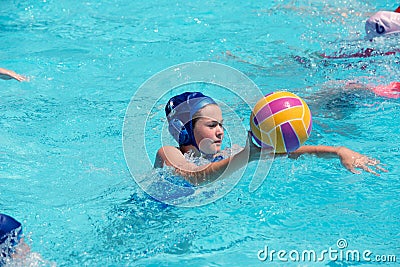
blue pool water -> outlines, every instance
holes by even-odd
[[[373,84],[387,83],[399,78],[399,55],[349,59],[323,59],[316,55],[340,50],[350,53],[371,44],[364,40],[364,23],[368,16],[377,10],[392,10],[397,6],[389,1],[268,1],[264,3],[219,1],[45,1],[1,1],[0,6],[0,66],[30,77],[30,82],[0,81],[0,212],[9,214],[21,221],[32,251],[41,254],[43,261],[32,258],[30,264],[66,266],[237,266],[290,265],[279,260],[261,262],[256,254],[266,246],[275,250],[314,250],[319,252],[330,247],[337,249],[337,240],[345,239],[352,250],[370,250],[376,255],[400,255],[400,235],[398,229],[400,209],[399,199],[400,187],[398,159],[400,155],[399,134],[400,101],[393,99],[386,99],[365,91],[343,92],[341,85],[332,81],[357,79]],[[343,145],[382,161],[389,172],[377,177],[367,173],[355,175],[345,170],[338,160],[304,156],[296,160],[281,158],[275,160],[266,180],[256,192],[248,192],[249,177],[245,176],[229,194],[211,204],[195,208],[180,208],[164,205],[148,197],[135,182],[128,169],[123,155],[122,130],[126,109],[134,93],[151,76],[171,66],[197,60],[217,62],[238,69],[252,79],[264,93],[279,90],[289,90],[305,98],[314,115],[314,129],[307,144]],[[299,262],[292,265],[375,266],[376,262],[345,262],[326,259],[323,263]],[[390,49],[398,44],[395,39],[373,44],[381,49]],[[159,142],[147,142],[150,160],[154,158]],[[229,135],[238,136],[246,134],[237,130]],[[250,114],[242,114],[244,122]],[[246,112],[237,107],[236,113]]]

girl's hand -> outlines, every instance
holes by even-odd
[[[248,131],[247,139],[245,149],[248,149],[249,151],[249,162],[252,161],[269,158],[273,152],[273,149],[265,148],[261,148],[254,144],[252,140],[252,135],[250,131]]]
[[[337,154],[339,157],[343,166],[353,173],[358,174],[362,173],[360,171],[356,170],[356,168],[361,169],[365,171],[373,174],[377,176],[381,176],[376,171],[372,170],[369,166],[375,166],[376,169],[380,171],[387,172],[387,170],[379,166],[380,162],[380,161],[363,155],[345,147],[341,147],[337,150]]]
[[[14,79],[18,81],[28,81],[28,79],[26,77],[16,73],[14,71],[2,68],[0,68],[0,79],[2,79],[7,80]]]

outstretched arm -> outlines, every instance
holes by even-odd
[[[296,158],[303,154],[314,154],[320,157],[329,157],[336,156],[340,159],[343,166],[347,169],[353,173],[359,174],[361,172],[357,170],[357,168],[373,174],[379,176],[379,173],[371,169],[370,166],[375,166],[376,169],[380,171],[387,172],[387,170],[383,168],[379,165],[380,161],[366,156],[345,147],[319,146],[302,146],[297,150],[291,153],[290,157]]]
[[[29,80],[25,77],[14,72],[14,71],[2,68],[0,68],[0,79],[7,80],[14,79],[18,81],[26,81]]]

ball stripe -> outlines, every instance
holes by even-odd
[[[269,144],[266,143],[261,141],[259,137],[255,133],[251,132],[251,134],[253,138],[258,145],[263,148],[273,149],[274,147],[272,145],[268,145],[273,143],[270,139],[269,136],[263,136],[264,140],[266,139],[270,140],[268,141]]]
[[[301,106],[303,105],[300,99],[296,98],[283,97],[278,99],[277,99],[269,103],[269,105],[263,105],[261,109],[257,111],[256,115],[256,119],[255,121],[256,125],[260,124],[262,122],[267,119],[274,114],[276,114],[286,109],[292,108],[297,106]],[[284,105],[282,105],[282,102],[284,102]]]
[[[302,118],[305,124],[305,125],[309,125],[311,120],[311,113],[309,108],[307,104],[302,100],[303,108],[304,106],[303,116]]]
[[[300,119],[298,115],[298,114],[302,112],[303,108],[301,106],[297,106],[289,109],[286,109],[280,112],[275,114],[267,119],[261,122],[259,122],[259,127],[266,129],[271,129],[272,128],[267,126],[274,126],[272,125],[278,126],[288,121],[288,118],[299,119]],[[268,128],[263,128],[266,127]]]
[[[289,122],[288,122],[281,125],[281,127],[284,143],[285,141],[285,147],[287,152],[292,152],[297,149],[300,145],[300,143],[298,137],[296,133],[293,129]]]
[[[309,136],[303,123],[301,120],[294,120],[289,122],[292,128],[296,130],[296,134],[298,139],[299,139],[301,143],[305,142]]]
[[[256,127],[253,118],[253,116],[251,116],[250,124],[251,130],[251,132],[254,138],[258,143],[259,145],[263,147],[267,147],[266,145],[262,145],[263,141],[262,143],[261,140],[266,140],[265,143],[272,144],[272,142],[268,133],[266,133],[263,131],[258,127]],[[254,118],[255,120],[255,117]]]
[[[285,146],[281,129],[281,127],[276,127],[276,132],[275,130],[276,135],[275,144],[274,142],[276,152],[279,153],[284,153],[285,151]]]
[[[270,109],[268,105],[265,105],[258,111],[255,117],[255,124],[258,125],[266,119],[270,117],[272,114]]]
[[[310,122],[308,126],[307,133],[308,136],[310,136],[312,128],[312,118],[310,118]]]
[[[301,106],[302,104],[300,100],[301,99],[294,98],[284,97],[286,98],[282,98],[272,101],[269,105],[271,110],[273,114],[277,113],[285,109],[297,106]],[[283,102],[284,104],[281,103]]]
[[[262,143],[260,139],[252,132],[252,136],[256,142],[259,146],[262,146]]]

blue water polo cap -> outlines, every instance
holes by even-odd
[[[4,214],[0,214],[0,258],[4,258],[9,256],[12,253],[13,249],[12,247],[16,245],[18,242],[22,233],[22,230],[21,223],[16,220],[10,216]],[[0,260],[0,267],[2,262]]]
[[[0,244],[4,243],[7,238],[9,238],[9,236],[15,233],[18,235],[21,230],[21,223],[16,220],[10,216],[4,214],[0,214]]]
[[[199,92],[186,92],[179,95],[172,97],[168,102],[165,108],[167,118],[169,125],[169,132],[180,145],[193,145],[198,148],[194,137],[193,130],[193,122],[192,124],[193,115],[202,108],[210,104],[217,104],[213,99]]]

